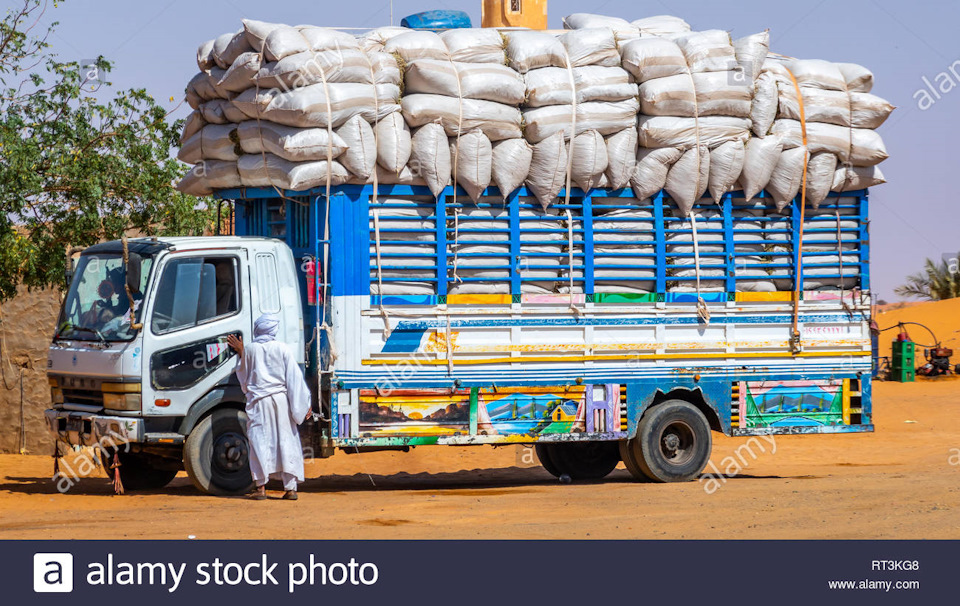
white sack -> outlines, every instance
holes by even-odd
[[[653,79],[688,73],[686,61],[682,51],[673,41],[664,38],[652,37],[630,41],[622,47],[622,66],[640,83]]]
[[[478,202],[483,193],[490,184],[492,179],[492,146],[490,140],[478,129],[465,134],[458,139],[450,138],[450,152],[456,185],[463,188],[474,202]]]
[[[710,153],[706,146],[701,146],[699,150],[695,147],[684,152],[669,170],[664,188],[676,204],[680,211],[682,217],[688,215],[697,201],[701,198],[708,188],[710,163]]]
[[[179,141],[181,145],[208,124],[199,110],[195,110],[185,119],[183,129]]]
[[[608,163],[606,174],[608,181],[608,187],[612,189],[620,189],[628,186],[636,168],[636,160],[638,145],[638,135],[636,129],[630,128],[606,137],[606,147]]]
[[[746,142],[745,149],[744,165],[739,180],[740,186],[744,193],[746,200],[749,201],[766,187],[780,159],[783,148],[783,143],[779,136],[772,135],[764,138],[752,138]]]
[[[433,195],[437,198],[450,182],[452,168],[450,151],[447,137],[443,127],[438,123],[428,123],[419,128],[412,136],[412,151],[410,163],[411,171],[424,180]]]
[[[225,125],[210,124],[202,128],[183,143],[178,154],[178,159],[189,164],[196,164],[203,160],[213,160],[236,161],[238,157],[237,146],[231,139],[231,135],[236,129],[236,125],[231,124]]]
[[[746,118],[750,117],[752,97],[751,87],[741,83],[739,73],[729,71],[687,74],[649,80],[640,85],[639,90],[642,114],[654,116],[680,116],[684,117],[727,116]]]
[[[254,52],[248,52],[240,55],[232,64],[217,84],[218,89],[230,93],[235,93],[240,92],[250,87],[254,78],[261,68],[260,55]]]
[[[242,184],[247,187],[275,187],[286,190],[302,191],[326,185],[328,173],[330,170],[331,185],[335,186],[344,184],[349,180],[350,176],[346,169],[336,161],[329,165],[326,160],[294,163],[269,154],[242,155],[237,164]]]
[[[635,197],[639,200],[650,198],[662,189],[666,182],[669,169],[683,154],[682,150],[672,147],[664,148],[640,148],[637,155],[637,164],[631,180],[631,184]]]
[[[268,35],[277,28],[284,27],[283,25],[248,19],[243,19],[242,21],[245,35],[248,43],[254,51],[260,52]]]
[[[347,49],[340,51],[328,51],[317,53],[310,51],[290,55],[279,61],[265,64],[255,76],[255,81],[261,89],[280,88],[289,90],[317,84],[322,84],[325,80],[328,84],[345,83],[371,84],[375,81],[379,84],[390,84],[399,85],[401,80],[399,69],[393,56],[382,53],[367,54],[358,49]]]
[[[843,91],[847,89],[846,80],[837,64],[822,60],[790,60],[785,63],[785,67],[791,72],[799,85],[828,90]]]
[[[735,53],[729,34],[722,30],[709,30],[698,32],[692,32],[671,36],[671,38],[682,51],[690,71],[694,73],[731,70],[737,65]]]
[[[678,17],[667,15],[660,15],[640,19],[631,22],[632,25],[640,30],[641,35],[660,36],[683,33],[691,31],[690,25],[685,21]]]
[[[409,162],[412,151],[412,134],[401,113],[395,112],[378,122],[375,127],[377,138],[377,158],[379,165],[389,172],[400,173]]]
[[[426,124],[440,121],[449,136],[456,136],[458,132],[465,133],[478,128],[492,141],[521,137],[521,114],[519,108],[489,101],[466,99],[461,100],[440,95],[412,94],[403,96],[402,103],[403,116],[412,129]]]
[[[216,65],[213,55],[213,49],[216,40],[212,39],[200,45],[197,51],[197,62],[198,66],[201,71],[207,71]]]
[[[828,124],[811,122],[806,125],[808,144],[811,153],[828,152],[836,154],[841,162],[848,162],[856,166],[870,166],[878,164],[888,157],[883,141],[879,134],[870,129],[849,128]],[[803,142],[800,122],[793,120],[776,120],[771,132],[782,136],[785,148],[800,147]]]
[[[288,56],[305,52],[310,50],[309,46],[306,40],[296,28],[288,26],[282,26],[274,29],[266,36],[264,44],[263,53],[266,61],[273,62],[278,61]]]
[[[588,102],[576,105],[576,133],[572,133],[573,105],[551,106],[527,110],[522,113],[526,127],[523,134],[532,143],[537,143],[561,131],[568,138],[590,130],[596,130],[602,135],[612,134],[636,126],[636,115],[639,109],[639,104],[636,98],[615,103]]]
[[[699,124],[699,143],[708,147],[715,147],[725,142],[737,140],[745,141],[749,136],[751,123],[749,119],[716,116],[706,117],[700,119],[662,116],[641,116],[639,120],[639,139],[641,147],[679,147],[688,148],[697,144],[698,140],[697,133]]]
[[[834,154],[826,153],[813,154],[808,162],[807,173],[807,184],[805,202],[815,209],[828,197],[832,187],[837,165],[837,159]]]
[[[629,100],[638,96],[637,84],[631,83],[629,73],[618,67],[590,66],[572,69],[573,81],[571,82],[571,71],[564,68],[544,68],[531,71],[525,75],[526,95],[525,108],[533,108],[554,105],[573,105],[575,89],[577,103],[594,102],[616,102]]]
[[[529,174],[533,156],[533,147],[524,139],[509,139],[494,144],[492,150],[492,180],[497,186],[504,199],[512,193],[523,184]]]
[[[782,210],[797,196],[802,184],[804,162],[807,156],[807,150],[801,146],[783,151],[770,179],[765,188],[772,198],[778,210]]]
[[[366,180],[374,173],[377,161],[377,144],[374,131],[370,124],[360,116],[354,116],[335,132],[347,144],[347,149],[338,160],[347,170],[358,178]]]
[[[846,89],[852,92],[870,93],[873,87],[874,81],[874,77],[872,72],[866,68],[860,65],[851,63],[838,63],[835,64],[843,76],[846,83]]]
[[[773,73],[764,70],[757,79],[754,85],[754,91],[750,114],[752,125],[752,132],[758,137],[765,137],[769,132],[777,116],[779,103],[779,91],[776,78]]]
[[[407,66],[404,84],[404,94],[425,93],[489,101],[510,105],[519,105],[524,102],[526,90],[524,80],[517,72],[502,64],[481,64],[459,63],[444,60],[420,59],[412,62]]]
[[[390,85],[378,85],[375,92],[379,97],[379,117],[377,113],[374,87],[370,85],[343,83],[329,86],[317,84],[286,92],[275,89],[260,92],[258,97],[256,89],[248,89],[233,99],[234,105],[250,118],[259,119],[297,127],[325,127],[329,124],[337,128],[356,115],[361,115],[369,122],[374,122],[398,110],[396,99],[400,96],[398,87]],[[329,114],[327,100],[327,90],[330,96]]]
[[[748,84],[759,77],[769,52],[769,30],[741,38],[734,42],[734,49],[736,60],[744,77],[744,84]]]
[[[452,60],[457,62],[506,65],[505,41],[499,30],[488,28],[476,28],[474,29],[453,29],[442,32],[440,36],[446,46]]]
[[[242,185],[236,161],[226,161],[206,160],[194,166],[181,180],[175,188],[184,194],[196,196],[204,196],[211,195],[214,190],[236,188]]]
[[[328,146],[330,155],[335,159],[340,157],[348,148],[348,144],[335,132],[331,135],[326,128],[298,128],[277,124],[267,121],[248,120],[237,125],[237,136],[243,152],[247,154],[259,154],[264,151],[292,162],[300,162],[314,160],[325,160],[328,156]]]
[[[438,34],[428,31],[408,31],[392,37],[386,41],[383,50],[388,53],[399,55],[407,64],[417,59],[432,59],[449,60],[450,57],[447,48],[442,39]]]
[[[597,187],[600,178],[608,167],[608,157],[604,138],[596,131],[587,131],[574,138],[572,142],[568,153],[572,154],[571,173],[571,180],[586,193]]]
[[[618,38],[623,39],[630,39],[638,37],[640,33],[639,28],[624,19],[616,17],[585,13],[575,13],[563,18],[563,24],[565,29],[576,30],[602,28],[607,28],[615,32]]]
[[[559,40],[566,49],[570,65],[574,67],[596,66],[613,67],[620,67],[621,58],[614,33],[610,28],[601,27],[599,28],[576,29],[560,36]]]
[[[567,150],[563,134],[558,133],[543,140],[534,146],[529,174],[526,182],[528,187],[544,208],[553,203],[561,190],[565,187],[567,163],[568,159]]]
[[[836,170],[831,189],[832,191],[839,192],[854,191],[869,188],[886,182],[884,177],[878,166],[872,166],[870,167],[841,167]]]
[[[723,144],[710,151],[709,184],[709,191],[714,200],[719,204],[723,195],[734,190],[742,172],[745,159],[745,147],[742,141],[732,141]]]
[[[507,45],[506,50],[510,67],[523,74],[535,69],[546,67],[568,67],[566,50],[562,43],[555,37],[545,32],[522,30],[512,30],[503,32],[507,39]]]

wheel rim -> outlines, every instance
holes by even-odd
[[[665,461],[671,465],[682,466],[690,462],[695,457],[696,443],[696,436],[692,428],[687,423],[677,420],[666,425],[660,434],[659,443],[660,452]]]
[[[244,470],[248,463],[248,445],[244,436],[235,432],[226,432],[216,436],[214,441],[212,462],[215,471],[227,475],[235,474]]]

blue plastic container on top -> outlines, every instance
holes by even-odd
[[[432,10],[419,13],[405,17],[401,22],[402,26],[414,29],[433,30],[440,30],[462,28],[471,28],[472,24],[469,15],[463,11],[449,10]]]

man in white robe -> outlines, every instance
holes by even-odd
[[[282,481],[285,491],[283,499],[297,500],[297,482],[304,482],[304,461],[297,426],[311,414],[309,389],[291,348],[286,344],[275,340],[279,327],[279,319],[272,314],[263,314],[255,323],[252,343],[244,344],[242,339],[229,335],[228,344],[240,355],[236,373],[246,397],[247,435],[250,446],[249,463],[253,480],[257,487],[251,498],[258,500],[266,499],[265,485],[270,478]]]

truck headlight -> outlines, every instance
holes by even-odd
[[[106,391],[103,395],[104,400],[104,408],[113,410],[134,411],[141,411],[141,394],[106,393]]]
[[[113,410],[134,411],[141,411],[141,385],[139,382],[135,383],[112,383],[106,382],[102,384],[104,408]]]

